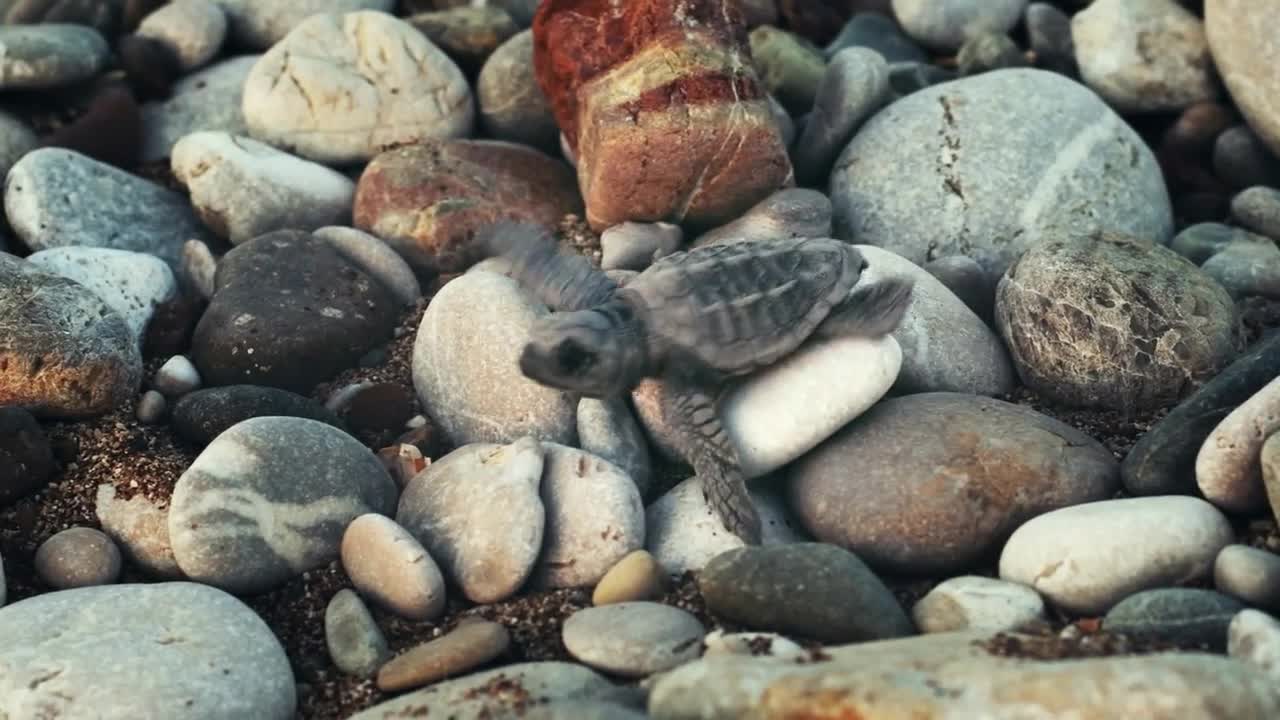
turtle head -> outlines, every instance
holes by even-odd
[[[627,391],[641,379],[645,360],[644,349],[629,328],[612,314],[594,309],[548,315],[536,322],[520,355],[519,364],[523,375],[544,385],[594,398],[600,398]]]

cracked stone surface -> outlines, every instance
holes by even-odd
[[[474,128],[476,113],[472,90],[458,65],[409,23],[385,13],[373,11],[326,13],[310,16],[266,52],[249,73],[244,90],[242,111],[252,137],[306,158],[332,166],[365,162],[385,148],[430,139],[448,139],[469,136]]]
[[[1125,235],[1102,233],[1074,239],[1046,238],[1023,255],[997,284],[996,323],[1024,383],[1042,395],[1069,406],[1140,410],[1177,403],[1222,370],[1240,349],[1234,302],[1225,289],[1195,265],[1169,248]]]
[[[388,516],[395,510],[397,486],[375,455],[351,436],[327,424],[305,418],[265,416],[242,421],[212,440],[174,486],[169,515],[169,534],[176,563],[189,578],[232,592],[251,593],[266,590],[299,574],[337,559],[344,530],[355,518],[373,511]]]
[[[995,276],[1001,275],[1015,258],[1042,236],[1108,229],[1166,243],[1173,234],[1171,205],[1162,175],[1153,153],[1136,133],[1093,92],[1062,75],[1035,69],[1016,67],[930,86],[891,104],[865,122],[834,163],[830,188],[835,236],[895,252],[920,265],[947,255],[969,255]]]
[[[1234,541],[1234,532],[1227,518],[1216,507],[1197,497],[1172,496],[1108,499],[1063,508],[1033,518],[1013,532],[1004,548],[998,565],[1001,579],[1032,586],[1050,603],[1071,613],[1102,614],[1125,598],[1143,590],[1189,584],[1209,577],[1218,552]]]
[[[182,716],[213,720],[229,720],[250,717],[266,720],[293,719],[296,707],[295,678],[283,647],[264,621],[238,599],[218,589],[187,581],[90,587],[38,595],[7,606],[0,614],[0,700],[0,716],[16,718],[55,717],[65,720],[122,720],[173,715],[175,708],[183,708]],[[134,668],[136,672],[121,673],[119,668]]]
[[[1119,464],[1104,446],[1076,429],[1026,407],[983,396],[942,392],[913,394],[885,400],[786,469],[785,486],[790,506],[813,537],[849,549],[878,571],[941,574],[966,569],[1025,520],[1050,510],[1110,497],[1119,484]]]

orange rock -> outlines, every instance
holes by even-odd
[[[777,189],[793,183],[791,160],[752,62],[740,6],[711,0],[638,0],[621,4],[604,0],[544,0],[534,18],[534,65],[540,86],[551,103],[557,121],[575,155],[588,223],[598,231],[623,221],[669,221],[700,229],[728,222]]]
[[[462,272],[477,259],[470,246],[476,232],[499,220],[508,219],[538,223],[554,229],[565,215],[584,211],[571,166],[533,148],[499,140],[432,140],[379,153],[364,170],[357,184],[353,215],[355,226],[385,240],[417,270],[438,273]]]

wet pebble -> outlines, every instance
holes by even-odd
[[[887,587],[857,555],[834,545],[823,543],[798,543],[785,545],[750,547],[730,550],[714,557],[697,576],[698,587],[712,613],[753,629],[800,635],[830,643],[864,642],[914,634],[912,622]]]
[[[1102,628],[1107,631],[1124,634],[1136,639],[1170,642],[1182,645],[1203,646],[1215,652],[1222,652],[1227,646],[1227,630],[1232,618],[1245,607],[1237,600],[1221,593],[1199,588],[1158,588],[1136,593],[1124,599],[1108,611],[1102,621]]]
[[[56,590],[110,584],[116,581],[122,569],[122,557],[119,549],[109,537],[99,530],[88,527],[72,527],[57,533],[41,544],[35,553],[34,568],[41,580]]]
[[[924,633],[952,632],[966,630],[1015,631],[1045,618],[1044,600],[1035,590],[1024,585],[981,576],[968,575],[947,579],[932,589],[912,607],[911,614],[916,626]]]
[[[656,600],[667,588],[669,584],[665,570],[649,552],[641,548],[628,554],[611,567],[595,586],[592,596],[592,604],[596,606],[633,601]]]
[[[654,602],[634,601],[587,608],[576,611],[563,622],[562,637],[564,646],[573,657],[590,667],[624,677],[643,677],[670,669],[699,656],[705,630],[696,617],[682,609]]]
[[[1271,611],[1280,610],[1280,556],[1266,550],[1245,545],[1235,544],[1223,548],[1214,561],[1214,587],[1220,591],[1239,599],[1247,604]]]
[[[1004,547],[999,563],[1000,578],[1032,586],[1053,604],[1070,612],[1084,614],[1104,613],[1125,598],[1143,590],[1187,583],[1208,578],[1218,552],[1234,540],[1234,533],[1224,514],[1200,498],[1177,496],[1110,499],[1066,507],[1034,517],[1015,530]]]
[[[384,635],[359,595],[351,589],[344,588],[333,595],[326,608],[324,620],[326,646],[331,659],[339,670],[347,674],[363,678],[372,677],[389,657],[390,652]]]
[[[427,685],[453,675],[464,673],[488,662],[504,653],[510,644],[510,634],[502,624],[484,620],[461,622],[454,630],[438,638],[416,646],[387,661],[378,671],[376,680],[379,689],[385,692],[397,692]]]

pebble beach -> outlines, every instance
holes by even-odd
[[[777,719],[830,717],[937,720],[1269,720],[1280,716],[1280,36],[1276,0],[0,0],[0,717],[6,720]],[[658,376],[603,399],[545,386],[521,372],[521,351],[552,308],[499,257],[483,257],[484,231],[508,220],[540,228],[624,288],[660,258],[710,245],[827,237],[855,245],[866,264],[858,283],[909,278],[912,304],[888,336],[809,338],[792,353],[725,386],[717,407],[761,522],[761,543],[747,545],[718,519],[668,414],[674,391]]]

